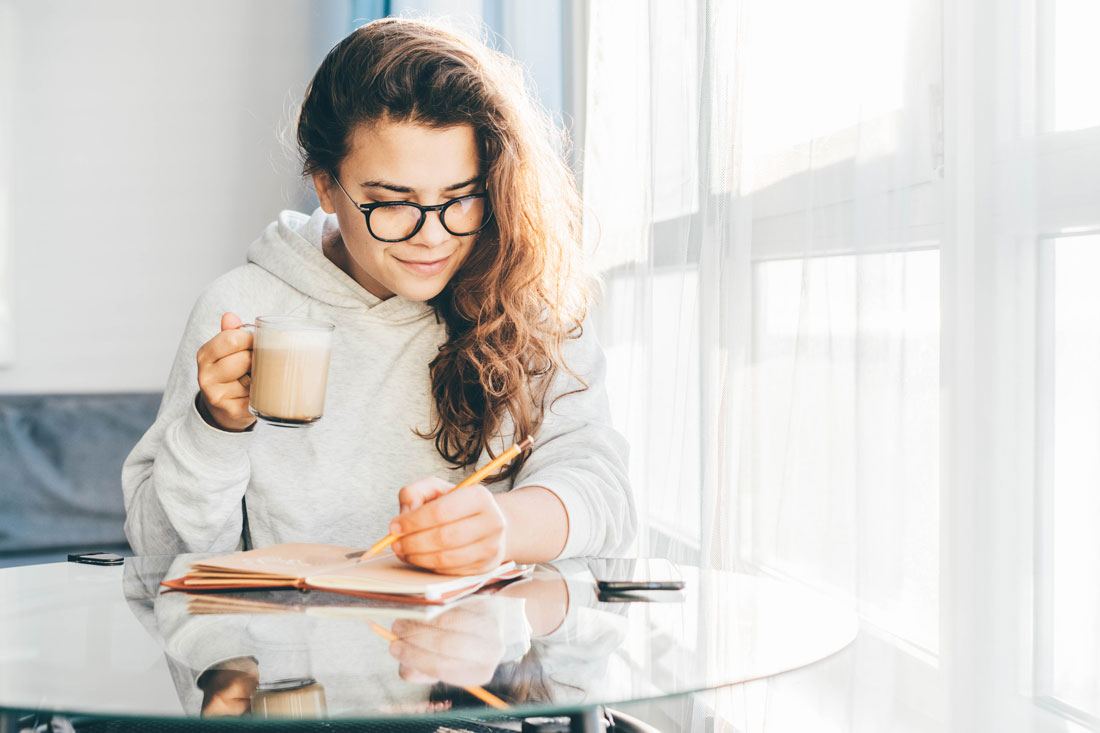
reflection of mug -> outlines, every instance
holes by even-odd
[[[252,694],[252,715],[265,718],[286,718],[295,719],[320,718],[326,714],[327,708],[323,687],[312,678],[282,680],[259,685]]]
[[[274,425],[290,427],[305,427],[320,419],[323,415],[334,325],[327,322],[291,316],[266,316],[257,318],[253,330],[254,335],[252,359],[249,409],[252,414]]]

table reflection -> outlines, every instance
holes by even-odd
[[[508,718],[590,712],[596,707],[680,695],[769,677],[822,660],[853,640],[858,623],[852,610],[798,584],[735,573],[682,566],[685,590],[671,602],[600,602],[584,561],[570,560],[539,567],[530,579],[443,609],[361,604],[345,596],[287,591],[192,596],[161,592],[160,580],[181,575],[197,556],[132,558],[121,568],[60,563],[0,570],[0,723],[23,711],[53,711],[98,716],[165,720],[221,716],[322,717],[331,720],[425,717],[435,720],[500,719],[501,713],[472,692],[481,689],[509,704]]]
[[[495,699],[508,706],[555,705],[581,701],[605,674],[609,656],[620,646],[625,632],[624,605],[597,603],[584,562],[571,560],[536,567],[530,577],[475,595],[448,607],[401,605],[318,592],[302,593],[291,590],[209,594],[162,592],[159,580],[183,574],[196,556],[137,558],[127,563],[123,585],[130,608],[163,648],[184,712],[190,716],[245,716],[277,718],[359,717],[483,709]]]

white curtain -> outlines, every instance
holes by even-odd
[[[1093,0],[705,0],[679,3],[589,2],[583,176],[587,242],[606,286],[596,323],[609,357],[613,411],[632,443],[632,475],[645,525],[638,551],[805,584],[851,603],[863,622],[858,640],[840,655],[751,691],[735,689],[700,701],[700,709],[741,730],[1100,730],[1100,216],[1100,4]]]

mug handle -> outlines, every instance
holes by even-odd
[[[246,389],[251,390],[251,368],[249,371],[238,380]],[[244,323],[237,327],[237,330],[244,330],[254,335],[256,328],[255,324],[251,323]],[[247,384],[243,381],[241,380],[247,380]]]

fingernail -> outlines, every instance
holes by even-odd
[[[389,533],[393,535],[400,535],[400,524],[397,522],[392,522],[389,526]]]
[[[391,548],[395,554],[401,554],[402,550],[401,544],[399,541],[392,544]]]

